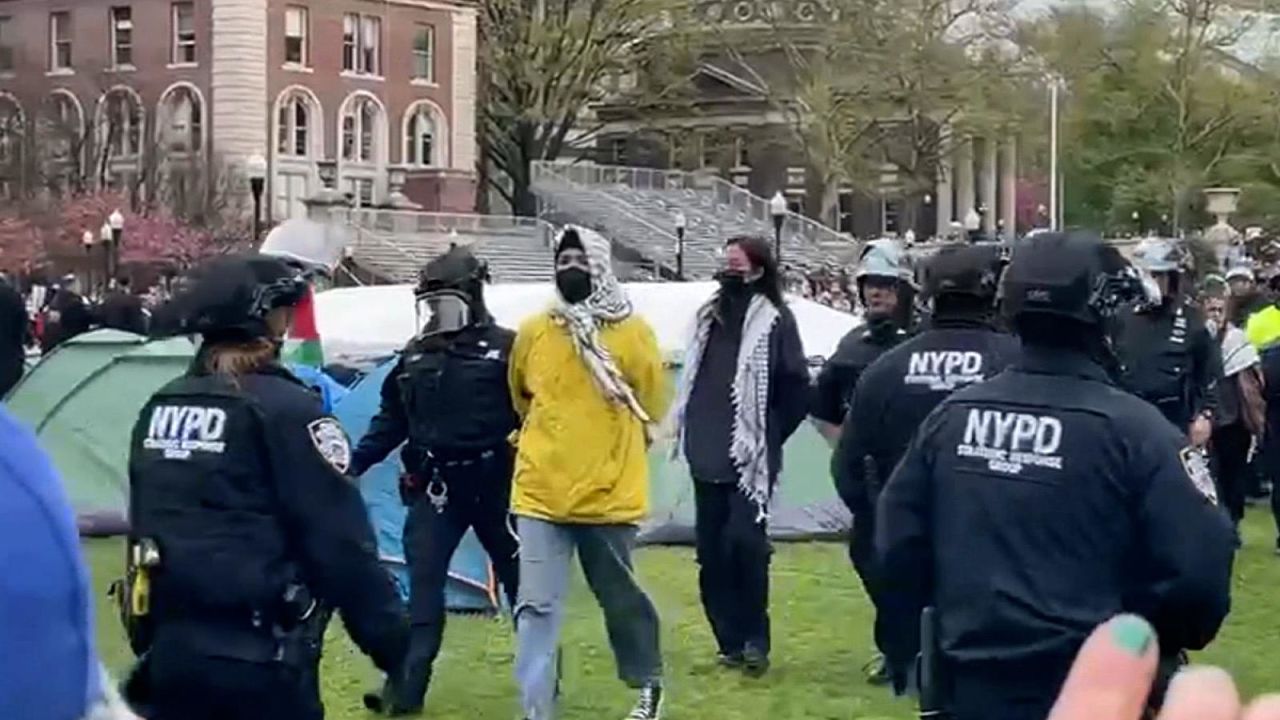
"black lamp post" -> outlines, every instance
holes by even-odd
[[[262,155],[255,153],[246,160],[245,168],[249,181],[253,202],[253,212],[251,229],[253,242],[256,244],[259,238],[261,225],[261,203],[267,169],[267,162]]]
[[[120,210],[116,208],[107,219],[107,225],[110,230],[110,244],[107,249],[108,255],[108,275],[104,284],[110,286],[114,281],[119,268],[119,255],[122,239],[125,219]]]
[[[787,202],[781,191],[777,191],[769,202],[769,209],[772,217],[775,233],[775,259],[781,266],[782,234],[783,225],[787,212]]]
[[[85,285],[88,292],[92,293],[94,282],[93,255],[93,251],[95,240],[94,233],[89,230],[85,230],[82,235],[82,244],[85,251],[86,261]]]
[[[100,285],[103,295],[108,285],[111,272],[110,264],[111,250],[110,246],[113,238],[111,226],[109,220],[105,220],[99,230],[99,238],[102,249]]]
[[[676,267],[677,279],[681,281],[685,280],[684,271],[684,257],[685,237],[687,221],[685,215],[681,212],[677,212],[674,217],[675,230],[677,239],[676,256]]]

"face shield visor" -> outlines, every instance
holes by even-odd
[[[468,296],[456,290],[442,290],[423,294],[416,299],[416,315],[418,335],[424,337],[456,332],[465,328],[473,322]]]

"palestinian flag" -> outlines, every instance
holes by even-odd
[[[324,365],[323,351],[316,321],[313,289],[308,289],[307,294],[295,309],[293,326],[287,339],[285,357],[287,361],[295,364],[319,368]]]

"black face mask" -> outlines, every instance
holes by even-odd
[[[579,268],[567,268],[556,272],[556,285],[562,298],[569,304],[575,304],[586,300],[592,293],[592,280],[589,272]]]
[[[723,295],[729,297],[741,297],[751,292],[754,285],[755,279],[749,280],[745,274],[739,271],[723,270],[716,274],[715,278],[719,283]]]

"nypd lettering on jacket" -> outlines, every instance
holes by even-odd
[[[1018,476],[1028,466],[1062,470],[1063,458],[1057,454],[1062,442],[1063,428],[1060,420],[1053,416],[975,408],[969,410],[963,441],[956,449],[958,457],[985,459],[990,471]]]
[[[980,382],[985,379],[983,372],[984,359],[982,354],[976,351],[934,350],[920,350],[912,353],[909,359],[907,373],[903,379],[905,385],[922,385],[936,391],[953,391],[959,387]]]
[[[144,450],[163,451],[165,459],[187,460],[194,453],[222,454],[226,444],[224,439],[227,417],[225,410],[215,407],[193,406],[158,405],[153,408],[148,428],[148,433],[143,443]]]

